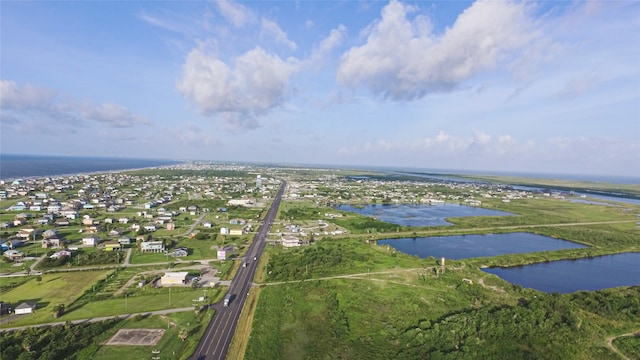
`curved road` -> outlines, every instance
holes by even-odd
[[[231,299],[229,304],[226,308],[219,303],[214,306],[216,311],[205,331],[192,357],[195,360],[202,360],[225,359],[243,307],[245,302],[262,252],[266,243],[266,239],[275,218],[286,184],[284,180],[259,229],[245,256],[247,266],[239,268],[229,288]]]

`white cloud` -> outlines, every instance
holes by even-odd
[[[530,140],[522,141],[518,141],[509,134],[499,135],[496,140],[490,135],[481,131],[474,131],[470,137],[463,137],[455,136],[442,131],[432,137],[426,137],[418,138],[408,141],[393,141],[385,140],[369,141],[365,142],[361,145],[354,145],[340,149],[338,153],[345,154],[382,153],[386,152],[407,153],[419,154],[427,151],[429,154],[450,157],[486,155],[522,154],[530,150],[533,144]]]
[[[149,124],[149,120],[131,113],[131,111],[125,107],[117,104],[106,103],[97,106],[89,105],[84,106],[80,113],[84,118],[94,120],[108,125],[111,127],[129,127],[135,124]]]
[[[321,68],[326,57],[337,47],[342,44],[346,36],[347,30],[345,26],[341,24],[336,28],[331,30],[328,36],[321,40],[319,44],[315,46],[310,57],[305,61],[308,63],[317,68]]]
[[[183,75],[177,86],[178,91],[197,106],[202,115],[212,115],[219,114],[229,127],[233,129],[252,128],[258,126],[255,117],[262,115],[283,104],[288,94],[290,77],[299,69],[299,62],[292,58],[284,60],[274,54],[268,53],[259,46],[233,59],[232,64],[228,65],[218,58],[216,54],[208,53],[203,47],[193,49],[188,55],[183,66]]]
[[[280,43],[285,45],[292,50],[296,50],[297,46],[294,42],[288,39],[287,35],[279,26],[276,22],[263,18],[261,24],[261,36],[272,39],[276,42]]]
[[[244,6],[238,3],[232,1],[224,0],[216,0],[215,3],[217,7],[219,12],[233,25],[238,28],[243,26],[252,21],[253,21],[254,17],[253,13],[248,9]]]
[[[48,129],[58,129],[62,126],[88,126],[91,120],[111,127],[130,127],[140,124],[149,124],[150,120],[134,114],[124,106],[108,103],[95,105],[89,102],[81,102],[65,96],[53,90],[28,84],[21,86],[10,80],[0,80],[0,106],[2,110],[0,117],[4,124],[10,124],[18,130],[23,131],[20,127],[44,129],[46,124]]]
[[[530,5],[525,2],[499,1],[477,1],[461,14],[453,25],[440,35],[432,33],[430,20],[420,15],[410,19],[409,15],[417,11],[414,7],[392,0],[382,11],[380,19],[369,26],[366,31],[366,44],[352,48],[343,55],[337,73],[337,79],[341,84],[351,87],[365,87],[376,94],[397,100],[412,100],[422,97],[427,93],[452,90],[462,82],[505,61],[513,61],[512,57],[535,39],[537,35],[530,11]]]
[[[192,123],[187,123],[185,127],[175,128],[170,130],[173,135],[174,139],[178,141],[181,145],[197,148],[208,147],[214,145],[219,145],[220,141],[213,135],[208,133],[202,129],[198,126]]]
[[[40,87],[34,86],[30,84],[26,84],[20,88],[14,81],[6,80],[0,80],[0,106],[4,109],[26,110],[30,109],[34,110],[39,109],[45,110],[54,106],[53,104],[57,95],[54,91]]]

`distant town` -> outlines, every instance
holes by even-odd
[[[437,287],[461,283],[480,287],[487,304],[497,301],[494,295],[512,292],[503,281],[479,270],[488,266],[508,266],[636,251],[638,244],[626,241],[625,230],[636,240],[640,230],[640,206],[606,201],[567,191],[517,187],[504,183],[444,179],[342,169],[277,167],[199,162],[137,170],[8,180],[0,184],[1,306],[0,328],[6,335],[34,325],[95,322],[129,316],[165,318],[178,341],[168,340],[162,332],[149,343],[131,344],[137,335],[124,335],[112,330],[114,346],[140,346],[139,355],[161,345],[184,358],[201,351],[206,358],[224,357],[228,352],[250,354],[257,345],[238,332],[237,324],[249,324],[250,318],[237,318],[226,331],[234,333],[239,344],[206,351],[221,336],[207,330],[220,317],[236,308],[257,317],[263,309],[256,304],[262,291],[257,285],[280,284],[308,279],[365,278],[388,279],[389,274],[401,283],[412,284],[402,269],[420,268],[417,286],[429,286],[430,280],[442,283]],[[407,255],[405,260],[388,245],[378,246],[380,240],[410,238],[464,234],[502,234],[524,232],[572,240],[582,248],[544,252],[526,259],[519,253],[475,260],[446,260],[449,271],[445,273],[445,256],[423,260]],[[595,227],[621,226],[621,236],[610,237],[612,246],[602,247],[579,234]],[[381,220],[383,210],[411,211],[396,223]],[[419,223],[423,216],[442,216],[432,222]],[[420,215],[433,209],[446,215]],[[18,354],[13,347],[3,357]],[[466,294],[459,301],[468,302]]]

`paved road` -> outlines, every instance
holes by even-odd
[[[243,307],[245,302],[262,252],[266,243],[266,239],[278,210],[282,195],[287,183],[283,181],[277,194],[245,256],[248,266],[239,268],[229,288],[231,299],[229,306],[225,307],[219,303],[214,306],[216,311],[205,331],[191,359],[196,360],[202,360],[225,359]]]

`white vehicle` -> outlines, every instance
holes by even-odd
[[[257,259],[257,257],[254,257],[253,260],[256,261]]]
[[[246,261],[244,264],[243,262],[243,267],[246,267],[247,265]]]

